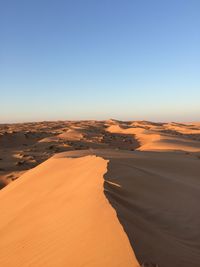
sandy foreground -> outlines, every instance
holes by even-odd
[[[0,196],[0,213],[1,215],[0,226],[1,237],[0,242],[0,249],[1,253],[0,262],[0,266],[10,267],[19,266],[72,266],[76,267],[81,266],[138,266],[132,249],[128,239],[122,227],[117,218],[116,213],[105,197],[103,191],[103,175],[106,171],[107,165],[107,161],[99,157],[91,156],[87,156],[76,159],[63,158],[55,159],[50,159],[36,168],[23,175],[17,180],[2,190]]]
[[[0,125],[0,171],[1,187],[5,187],[0,192],[0,266],[10,267],[21,266],[47,267],[66,266],[107,266],[116,267],[139,266],[139,262],[142,266],[177,267],[198,267],[200,260],[200,233],[199,229],[200,221],[200,123],[154,123],[142,121],[125,122],[111,120],[99,122],[93,121],[71,122],[49,122],[22,124]]]

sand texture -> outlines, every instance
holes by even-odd
[[[144,121],[130,121],[126,122],[113,120],[106,121],[66,121],[0,125],[0,178],[2,190],[0,190],[0,266],[7,267],[47,267],[68,266],[72,267],[93,266],[126,267],[131,266],[158,267],[199,267],[200,253],[200,123],[156,123]]]
[[[0,266],[9,267],[33,266],[38,267],[42,266],[55,267],[69,266],[73,267],[86,266],[127,266],[133,267],[138,265],[128,239],[122,227],[117,218],[116,213],[104,195],[103,190],[103,175],[106,171],[107,165],[107,161],[101,158],[94,156],[87,156],[76,159],[63,158],[51,159],[23,175],[17,180],[2,190],[0,196],[0,212],[1,216],[0,225],[0,249],[1,253],[0,262]]]

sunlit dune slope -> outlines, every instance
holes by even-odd
[[[140,145],[137,149],[137,150],[144,151],[159,151],[157,150],[167,151],[171,150],[172,151],[178,151],[199,152],[200,150],[200,142],[198,141],[192,140],[184,136],[171,135],[164,132],[170,128],[170,129],[174,129],[172,125],[171,128],[168,123],[167,127],[162,129],[162,131],[160,130],[160,126],[158,126],[159,128],[159,132],[156,126],[151,127],[149,126],[150,129],[148,129],[140,127],[132,127],[124,128],[120,127],[120,125],[112,125],[107,128],[107,131],[111,133],[129,134],[133,134],[135,138],[139,143]],[[191,132],[187,129],[187,131],[183,126],[183,129],[181,133],[185,133],[189,134]],[[176,131],[180,130],[181,127],[176,127]],[[192,134],[194,132],[192,131],[191,131]],[[137,125],[138,126],[138,122]]]
[[[87,156],[75,159],[59,157],[60,158],[52,158],[35,168],[29,171],[18,179],[0,191],[0,212],[1,216],[0,225],[0,266],[5,267],[67,267],[80,267],[84,266],[99,267],[105,266],[114,267],[131,267],[138,266],[137,262],[127,237],[117,218],[116,213],[106,198],[103,192],[103,185],[104,181],[103,176],[107,168],[107,160],[94,156]]]
[[[138,121],[123,121],[111,119],[104,121],[96,121],[92,120],[82,121],[52,121],[15,124],[0,124],[0,189],[22,175],[26,171],[38,165],[51,157],[57,153],[66,151],[92,149],[108,149],[150,151],[173,151],[200,152],[200,123],[196,122],[191,123],[175,122],[162,122]]]

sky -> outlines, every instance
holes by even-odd
[[[52,120],[107,119],[167,121],[200,121],[200,0],[23,0],[0,0],[0,123]]]

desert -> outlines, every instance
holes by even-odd
[[[0,261],[1,266],[9,267],[20,266],[130,266],[183,266],[199,266],[200,256],[199,240],[198,236],[199,226],[200,166],[200,130],[199,123],[158,123],[146,121],[120,121],[111,119],[106,121],[61,121],[15,124],[1,124],[0,129],[0,172],[1,176],[0,207],[1,216],[0,227],[1,234],[0,245],[1,256]]]
[[[181,0],[50,0],[10,0],[0,2],[0,204],[0,267],[200,267],[200,74],[200,0],[185,1]]]

